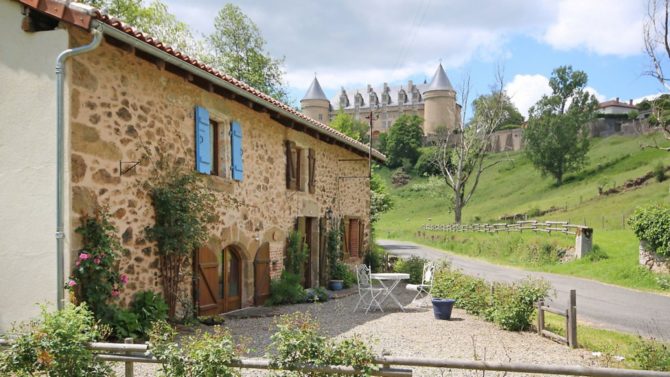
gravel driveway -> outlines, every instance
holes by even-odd
[[[305,304],[281,307],[273,311],[280,314],[301,311],[309,312],[319,321],[322,331],[329,336],[341,339],[357,334],[369,340],[375,353],[397,356],[408,356],[432,358],[475,359],[492,361],[566,365],[595,365],[590,353],[583,350],[574,350],[528,332],[517,333],[500,330],[495,325],[466,314],[463,310],[454,309],[451,321],[441,321],[433,319],[432,308],[422,309],[410,306],[404,314],[389,299],[384,305],[385,313],[373,312],[366,314],[361,311],[351,313],[359,296],[355,295],[319,304]],[[251,357],[263,356],[274,328],[272,316],[263,318],[227,319],[226,325],[238,339],[244,339],[251,349]],[[482,376],[481,372],[414,368],[414,376]],[[401,303],[410,304],[413,295],[399,286],[395,291]],[[136,376],[152,376],[155,367],[139,364],[136,368]],[[245,371],[245,376],[256,376],[267,375],[260,371]],[[503,376],[503,373],[487,372],[484,376]],[[527,374],[505,374],[509,376],[524,376]]]

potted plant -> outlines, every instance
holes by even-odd
[[[431,291],[433,310],[434,315],[436,319],[446,320],[450,320],[453,307],[456,300],[448,297],[448,293],[449,279],[448,275],[450,271],[448,267],[444,266],[436,268],[433,280],[433,285]]]
[[[346,272],[346,268],[347,268],[345,264],[339,261],[338,261],[333,265],[331,266],[330,273],[330,279],[328,283],[328,289],[335,291],[342,290],[344,285],[344,280]]]

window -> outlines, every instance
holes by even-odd
[[[285,144],[287,165],[286,166],[286,176],[287,190],[305,191],[305,184],[310,193],[315,193],[315,153],[314,149],[306,149],[298,147],[294,142],[286,141]]]
[[[222,176],[226,176],[224,168],[227,164],[226,151],[230,151],[230,174],[231,178],[238,181],[242,181],[243,177],[242,132],[241,126],[237,121],[230,122],[229,139],[225,141],[225,134],[223,131],[224,122],[218,122],[210,119],[210,115],[208,110],[202,107],[197,106],[195,109],[195,148],[196,170],[202,174]]]
[[[318,119],[319,121],[323,121],[323,114],[318,114]]]
[[[364,241],[364,223],[358,218],[351,218],[345,217],[345,224],[344,241],[345,253],[354,258],[360,257]]]

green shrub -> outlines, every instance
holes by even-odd
[[[148,334],[154,321],[165,320],[167,319],[168,307],[162,296],[151,291],[143,291],[136,293],[130,305],[131,310],[136,314],[143,337]]]
[[[356,284],[357,280],[355,273],[351,269],[348,265],[342,262],[338,262],[333,270],[330,277],[334,280],[342,280],[344,288],[348,288]]]
[[[302,276],[305,263],[309,254],[308,246],[307,245],[302,234],[298,231],[293,231],[289,233],[288,244],[286,249],[285,270],[296,275]]]
[[[297,312],[292,314],[282,315],[276,322],[277,330],[271,337],[270,353],[269,357],[273,366],[289,369],[303,364],[320,365],[335,365],[350,366],[359,371],[355,376],[369,376],[372,371],[376,370],[376,366],[373,364],[374,356],[369,346],[357,337],[346,339],[336,343],[320,333],[318,325],[308,313]],[[328,376],[333,374],[294,371],[296,372],[284,372],[281,376]]]
[[[305,300],[308,302],[326,302],[329,300],[329,296],[327,291],[322,287],[318,287],[307,290],[306,291],[306,296]]]
[[[410,181],[411,177],[409,176],[403,168],[399,168],[394,171],[394,172],[391,177],[392,183],[395,187],[398,187],[406,185]]]
[[[427,259],[415,256],[413,256],[407,259],[399,259],[396,263],[394,267],[395,272],[402,273],[408,273],[410,276],[409,282],[413,284],[420,284],[423,277],[423,270],[424,264],[428,262]]]
[[[657,181],[657,182],[661,182],[665,181],[667,177],[665,171],[665,166],[660,161],[654,168],[653,172],[654,176]]]
[[[487,319],[491,320],[505,330],[514,331],[521,331],[529,328],[531,321],[537,302],[547,296],[549,291],[549,286],[545,281],[537,280],[527,279],[519,283],[510,284],[498,283],[494,284],[493,302],[486,314]]]
[[[371,268],[372,272],[382,272],[385,266],[386,254],[385,249],[374,244],[370,251],[366,252],[364,258],[364,263]]]
[[[75,306],[68,303],[62,311],[49,312],[43,306],[40,318],[13,328],[9,335],[14,339],[11,346],[0,353],[0,375],[14,375],[19,376],[46,375],[52,377],[84,377],[113,376],[112,371],[104,363],[97,360],[91,350],[86,347],[87,343],[98,341],[102,338],[92,312],[83,304]]]
[[[432,162],[436,160],[436,153],[439,153],[437,147],[425,147],[420,149],[420,155],[414,167],[416,174],[423,176],[437,176],[441,174],[440,170],[434,162]]]
[[[483,315],[490,304],[490,289],[488,284],[482,279],[466,275],[459,271],[450,269],[451,268],[443,266],[436,269],[431,296],[441,298],[451,298],[456,300],[455,306],[465,310],[470,314],[477,315]]]
[[[176,342],[177,333],[170,325],[163,321],[156,321],[151,331],[150,342],[152,353],[162,363],[161,367],[164,376],[171,377],[203,376],[212,377],[235,377],[241,375],[239,368],[229,367],[231,363],[239,358],[238,350],[229,331],[219,326],[214,326],[212,332],[205,332],[199,331],[192,335],[181,339],[179,346]]]
[[[670,232],[667,230],[670,229],[670,207],[666,204],[656,204],[654,205],[637,208],[634,214],[629,218],[628,222],[634,232],[640,241],[645,241],[652,250],[659,255],[664,256],[670,256]]]
[[[633,358],[640,368],[644,370],[670,371],[670,347],[666,344],[654,339],[649,340],[640,338],[635,348],[635,352]]]
[[[301,276],[290,272],[288,270],[284,270],[279,279],[272,279],[270,288],[271,295],[267,302],[268,305],[280,305],[300,303],[305,301],[306,295],[305,289],[302,287],[301,280]]]
[[[531,265],[556,264],[560,259],[560,253],[561,251],[555,241],[553,242],[546,240],[540,240],[535,242],[531,241],[526,246],[520,243],[513,248],[509,253],[513,253],[520,248],[526,248],[525,252],[521,253],[520,256],[522,260]],[[520,237],[518,241],[522,241]]]
[[[596,262],[601,260],[608,259],[609,257],[605,251],[598,245],[593,245],[592,249],[589,253],[585,255],[584,259],[592,262]]]

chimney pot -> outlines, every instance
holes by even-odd
[[[631,105],[632,107],[633,103],[633,99],[630,99],[629,101],[629,105]]]
[[[616,101],[617,103],[620,102],[620,97],[616,97]]]

